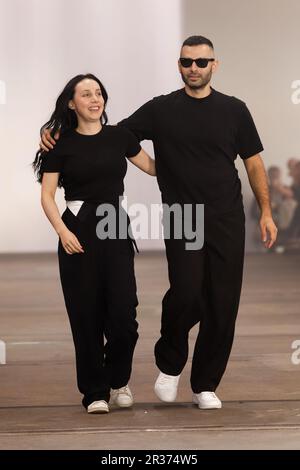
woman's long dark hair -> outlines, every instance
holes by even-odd
[[[108,99],[108,95],[103,85],[97,77],[92,74],[80,74],[71,79],[66,85],[57,99],[55,109],[50,118],[40,129],[40,135],[42,136],[43,131],[46,129],[51,129],[51,136],[53,137],[58,130],[60,133],[60,137],[71,129],[75,129],[78,125],[77,118],[75,111],[70,109],[68,105],[69,101],[73,99],[76,85],[83,80],[88,78],[96,81],[99,85],[104,101],[104,109],[100,119],[102,125],[106,125],[108,121],[107,115],[105,109]],[[40,184],[42,181],[42,177],[41,166],[45,152],[40,149],[36,154],[35,159],[32,165],[38,181]],[[62,176],[59,177],[58,186],[62,186]]]

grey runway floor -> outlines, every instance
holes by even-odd
[[[136,271],[139,295],[138,319],[140,326],[140,336],[135,355],[131,386],[136,403],[133,409],[113,410],[107,415],[87,415],[80,403],[81,397],[76,387],[73,347],[59,280],[56,255],[0,255],[0,338],[7,343],[7,364],[0,367],[0,449],[300,449],[300,365],[292,362],[292,343],[300,338],[300,254],[256,254],[246,256],[243,289],[234,345],[228,368],[217,393],[224,403],[221,410],[201,411],[191,403],[191,392],[189,383],[190,359],[182,375],[177,402],[173,404],[161,404],[154,394],[153,387],[157,372],[153,357],[153,347],[160,330],[161,299],[168,285],[166,261],[163,253],[144,253],[136,256]],[[196,326],[190,334],[190,356],[197,332]]]

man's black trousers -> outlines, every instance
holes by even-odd
[[[188,337],[190,329],[200,321],[200,328],[194,350],[191,375],[191,384],[194,394],[203,391],[214,391],[218,385],[226,368],[232,346],[241,290],[243,271],[245,235],[245,217],[243,207],[224,214],[205,213],[204,222],[204,244],[202,249],[195,251],[185,250],[185,239],[165,239],[169,275],[170,287],[163,299],[162,310],[161,336],[155,346],[156,364],[161,371],[170,375],[179,375],[185,366],[188,356]]]

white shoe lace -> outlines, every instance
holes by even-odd
[[[159,384],[165,385],[166,384],[170,384],[170,382],[175,382],[179,379],[178,378],[177,376],[172,376],[164,374],[160,374],[162,375],[159,378]]]
[[[130,394],[128,386],[127,385],[123,387],[121,387],[121,388],[114,391],[115,393],[120,394],[125,394],[129,396],[130,396]]]
[[[218,401],[218,398],[214,392],[208,391],[207,392],[203,392],[204,397],[208,399],[217,399]]]

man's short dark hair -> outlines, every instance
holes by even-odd
[[[183,42],[182,47],[186,46],[190,46],[207,45],[211,48],[214,49],[213,44],[209,39],[202,36],[194,35],[196,36],[191,36],[189,37]]]

